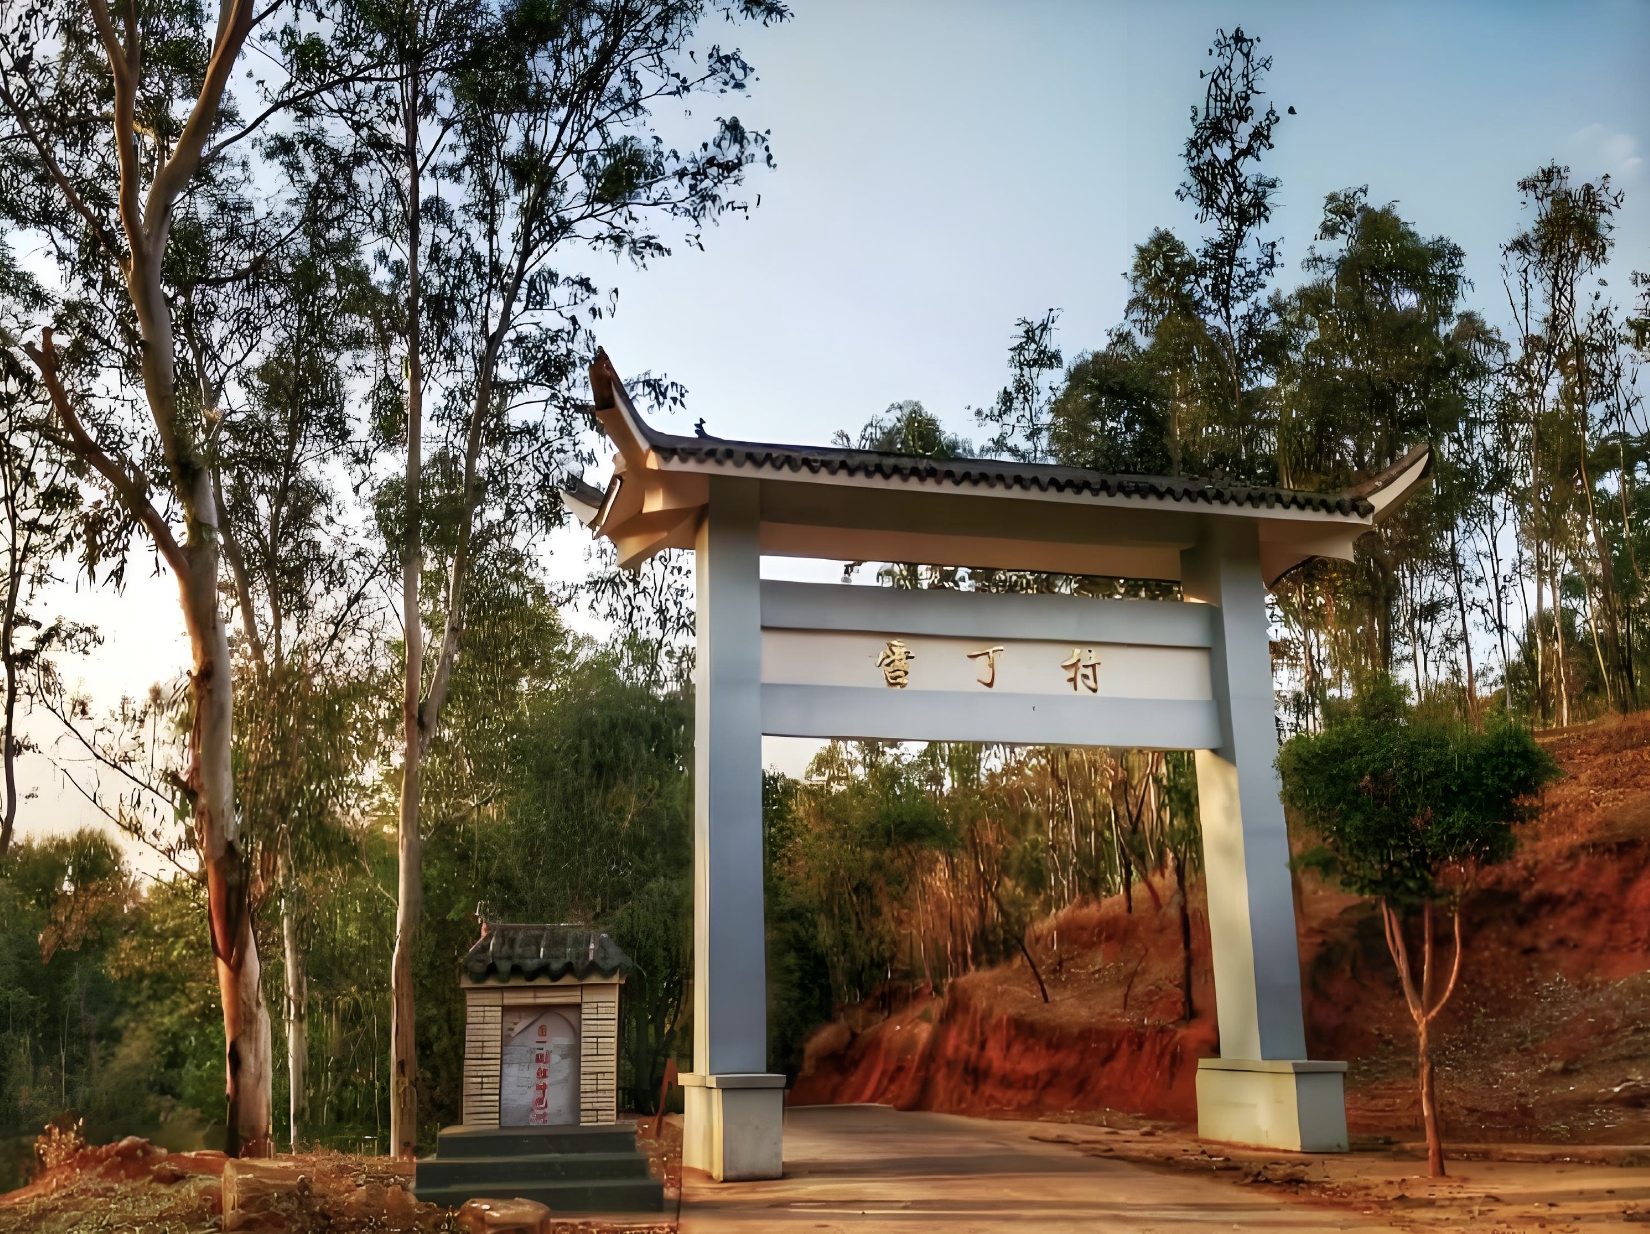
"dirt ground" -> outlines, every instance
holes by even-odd
[[[1429,1181],[1419,1145],[1385,1144],[1360,1136],[1350,1155],[1305,1157],[1209,1144],[1171,1126],[1115,1114],[1088,1116],[1093,1121],[1011,1120],[1025,1137],[1056,1150],[1123,1162],[1154,1172],[1211,1177],[1277,1201],[1323,1213],[1323,1229],[1342,1228],[1347,1220],[1403,1230],[1579,1231],[1599,1225],[1650,1221],[1650,1146],[1455,1146],[1446,1180]],[[83,1152],[21,1190],[0,1197],[0,1234],[206,1234],[220,1230],[223,1156],[209,1153],[175,1154],[131,1139]],[[254,1228],[303,1234],[438,1234],[459,1229],[453,1211],[415,1202],[408,1189],[411,1169],[381,1157],[322,1152],[277,1159],[303,1169],[310,1188]],[[627,1223],[572,1217],[554,1220],[550,1234],[674,1234],[681,1186],[679,1117],[668,1118],[661,1143],[644,1134],[638,1139],[667,1183],[667,1212],[645,1222]],[[850,1176],[852,1163],[840,1163],[832,1172]]]
[[[1379,1217],[1393,1228],[1418,1231],[1464,1230],[1563,1231],[1630,1222],[1650,1222],[1650,1145],[1577,1148],[1567,1146],[1455,1145],[1446,1158],[1447,1177],[1435,1181],[1426,1176],[1424,1146],[1418,1143],[1385,1145],[1375,1137],[1357,1137],[1351,1153],[1340,1155],[1281,1154],[1207,1142],[1173,1127],[1105,1128],[1074,1124],[1033,1133],[1033,1137],[1087,1154],[1112,1157],[1167,1171],[1228,1175],[1236,1186],[1257,1188],[1314,1208]]]
[[[113,1234],[207,1234],[222,1229],[224,1154],[211,1152],[172,1153],[133,1136],[114,1144],[82,1149],[37,1176],[25,1188],[0,1196],[0,1234],[74,1234],[105,1230]],[[443,1234],[462,1230],[454,1210],[416,1201],[411,1192],[413,1166],[384,1157],[320,1151],[276,1157],[275,1162],[301,1170],[305,1182],[243,1229],[314,1234]],[[681,1185],[680,1128],[667,1125],[658,1141],[643,1133],[637,1143],[649,1155],[651,1170],[666,1183],[666,1213],[646,1221],[618,1222],[596,1217],[558,1217],[544,1234],[663,1234],[676,1228],[675,1213]]]

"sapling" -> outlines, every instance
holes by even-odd
[[[1320,836],[1323,846],[1300,859],[1334,877],[1349,891],[1378,899],[1386,939],[1417,1034],[1418,1077],[1430,1177],[1445,1175],[1431,1052],[1433,1023],[1458,987],[1464,958],[1462,906],[1479,870],[1508,858],[1516,845],[1512,826],[1533,816],[1532,794],[1560,774],[1555,762],[1524,729],[1497,718],[1484,728],[1418,717],[1394,683],[1381,679],[1359,695],[1353,707],[1332,718],[1320,734],[1301,734],[1284,745],[1279,757],[1284,800]],[[1439,906],[1451,915],[1452,953],[1448,974],[1442,977],[1435,918]],[[1418,914],[1421,928],[1419,980],[1412,965],[1408,925]]]

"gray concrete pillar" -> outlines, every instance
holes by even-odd
[[[1211,661],[1212,686],[1222,730],[1222,747],[1195,753],[1221,1055],[1201,1062],[1198,1079],[1199,1133],[1209,1138],[1297,1150],[1344,1151],[1347,1147],[1343,1088],[1344,1063],[1307,1061],[1287,834],[1275,764],[1277,745],[1265,587],[1260,567],[1257,524],[1244,519],[1206,516],[1197,545],[1182,555],[1184,598],[1218,607]]]
[[[759,487],[755,480],[714,477],[709,482],[709,505],[696,537],[697,626],[694,839],[694,1072],[682,1076],[685,1096],[684,1164],[722,1180],[780,1177],[782,1163],[783,1076],[767,1075],[765,948],[761,798]]]

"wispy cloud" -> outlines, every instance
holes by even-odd
[[[1618,183],[1635,181],[1643,171],[1644,159],[1640,153],[1638,141],[1629,133],[1612,129],[1602,123],[1594,123],[1579,130],[1570,137],[1570,144],[1587,163],[1575,167],[1576,172],[1584,177],[1607,171]]]

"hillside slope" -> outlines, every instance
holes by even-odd
[[[1650,1142],[1650,712],[1551,740],[1566,777],[1545,792],[1541,819],[1522,830],[1518,855],[1486,876],[1467,909],[1463,984],[1440,1021],[1439,1080],[1446,1126],[1458,1138],[1608,1143]],[[814,1032],[790,1099],[794,1104],[865,1101],[952,1112],[1195,1121],[1195,1060],[1217,1052],[1206,918],[1198,889],[1193,888],[1193,1017],[1184,1017],[1178,921],[1167,888],[1159,886],[1126,914],[1120,897],[1074,907],[1041,926],[1035,943],[1052,999],[1044,1005],[1024,961],[955,979],[943,992],[890,992]],[[1372,904],[1330,889],[1308,872],[1295,889],[1310,1055],[1348,1061],[1348,1116],[1354,1134],[1407,1134],[1419,1124],[1413,1081],[1413,1032]]]

